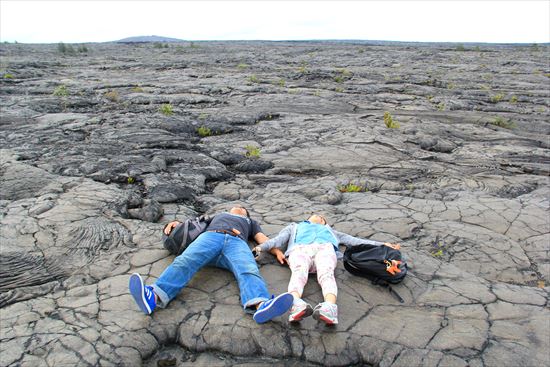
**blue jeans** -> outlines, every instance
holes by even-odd
[[[197,271],[206,265],[214,266],[231,271],[236,278],[239,286],[241,302],[245,310],[270,297],[265,282],[261,276],[256,263],[247,243],[241,239],[230,235],[214,232],[203,232],[196,240],[191,243],[183,253],[175,258],[171,265],[167,267],[152,287],[159,298],[158,306],[165,307],[185,287]]]

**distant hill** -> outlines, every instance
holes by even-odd
[[[135,43],[156,42],[184,42],[184,40],[173,38],[158,36],[153,35],[151,36],[142,36],[130,37],[118,40],[112,42],[119,43]]]

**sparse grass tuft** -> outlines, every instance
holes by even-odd
[[[112,90],[104,93],[104,97],[113,102],[118,102],[119,100],[119,95],[118,91],[114,90]]]
[[[130,184],[134,184],[135,182],[135,178],[131,176],[130,175],[127,179],[127,183]]]
[[[138,93],[142,93],[144,92],[143,88],[139,87],[141,86],[138,86],[134,87],[130,90],[133,92]]]
[[[497,103],[501,101],[504,97],[504,95],[499,93],[500,94],[497,94],[491,97],[491,102],[493,103]]]
[[[173,115],[173,106],[169,103],[167,104],[162,104],[159,109],[160,112],[166,116],[170,116]]]
[[[341,185],[337,186],[337,188],[340,192],[344,193],[349,192],[364,192],[369,190],[365,187],[360,185],[357,185],[350,183],[346,185]]]
[[[241,63],[237,65],[237,69],[238,68],[242,70],[246,69],[250,66],[249,65],[245,63]]]
[[[396,121],[394,121],[392,116],[391,115],[387,110],[384,114],[384,122],[387,128],[399,128],[400,126],[400,124]]]
[[[260,148],[252,145],[248,145],[245,147],[246,151],[245,156],[249,158],[259,158],[260,156]]]
[[[61,85],[57,87],[56,88],[53,92],[53,95],[56,96],[61,97],[65,97],[69,95],[68,90],[66,86],[65,85]]]
[[[518,97],[514,95],[512,96],[511,97],[509,101],[511,103],[517,103],[518,101]]]
[[[282,79],[279,79],[278,84],[280,87],[284,87],[286,83],[284,79],[280,78]]]
[[[205,126],[201,126],[197,129],[197,133],[202,137],[207,137],[212,135],[212,133],[211,129]]]
[[[3,75],[3,78],[6,79],[12,79],[14,78],[13,74],[7,73]]]
[[[506,120],[500,116],[499,116],[494,119],[494,120],[489,122],[490,124],[504,128],[509,129],[515,128],[517,126],[516,125],[513,121],[509,120]]]
[[[257,76],[253,74],[254,75],[249,76],[248,80],[249,80],[250,83],[259,83],[259,80]]]

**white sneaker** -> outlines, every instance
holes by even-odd
[[[337,305],[327,302],[322,302],[315,307],[313,311],[313,317],[317,320],[322,320],[327,325],[333,325],[338,324],[338,310]]]
[[[300,321],[304,318],[309,316],[313,313],[313,309],[310,304],[300,299],[295,301],[290,310],[289,321],[290,322],[296,322]]]

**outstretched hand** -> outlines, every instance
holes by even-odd
[[[275,256],[276,256],[278,262],[282,265],[284,265],[286,263],[288,266],[288,262],[283,252],[279,251],[278,251]]]
[[[400,250],[401,246],[399,243],[395,244],[390,243],[386,242],[385,244],[384,242],[384,245],[394,249],[396,250]]]
[[[176,227],[177,225],[181,223],[182,222],[176,221],[172,221],[165,226],[164,231],[165,234],[168,235],[171,233],[172,229]]]

